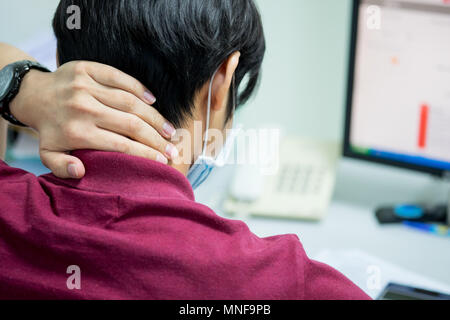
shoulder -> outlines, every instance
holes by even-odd
[[[304,267],[304,281],[305,299],[312,300],[370,300],[370,297],[365,293],[355,284],[341,273],[333,268],[323,263],[308,259],[307,260]]]

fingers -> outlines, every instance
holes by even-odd
[[[91,62],[86,64],[85,68],[90,77],[94,79],[97,82],[106,86],[115,88],[123,90],[128,92],[141,99],[147,103],[151,105],[155,103],[156,99],[152,93],[143,85],[137,80],[123,72],[113,67],[93,62]]]
[[[176,132],[175,128],[154,108],[148,105],[129,92],[123,91],[118,89],[110,88],[101,85],[97,85],[93,93],[94,97],[102,104],[122,111],[128,113],[134,114],[146,122],[160,133],[164,137],[168,139],[172,138]]]
[[[101,118],[97,122],[98,127],[130,138],[158,151],[169,159],[175,159],[179,155],[178,151],[174,145],[166,141],[153,127],[137,116],[135,115],[112,109],[106,109],[103,113]]]
[[[164,156],[158,151],[145,145],[140,143],[124,137],[118,134],[105,130],[100,129],[96,134],[96,139],[92,143],[91,148],[97,150],[103,151],[118,152],[123,153],[134,156],[146,158],[152,160],[157,161],[164,164],[168,164],[168,159]]]
[[[85,174],[85,168],[82,162],[77,158],[69,155],[63,152],[57,152],[45,150],[41,150],[40,154],[41,158],[43,164],[52,171],[54,175],[60,178],[65,179],[71,178],[74,179],[81,179]]]

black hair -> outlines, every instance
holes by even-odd
[[[194,95],[212,76],[214,72],[233,52],[240,51],[240,63],[235,73],[236,99],[237,106],[244,104],[251,96],[258,84],[265,51],[265,39],[260,15],[253,0],[61,0],[56,11],[53,21],[53,28],[58,44],[58,55],[60,64],[78,60],[94,61],[112,66],[138,79],[154,93],[158,100],[155,106],[163,116],[177,126],[181,125],[188,116],[192,115]],[[67,12],[67,8],[72,5],[79,6],[81,13],[81,26],[80,30],[67,27],[66,22],[70,16]],[[231,98],[227,116],[231,115]]]

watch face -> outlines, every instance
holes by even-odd
[[[14,80],[14,67],[12,66],[6,66],[5,68],[0,71],[0,101],[4,99],[9,92]]]

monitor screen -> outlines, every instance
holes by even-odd
[[[355,0],[350,74],[345,147],[345,155],[439,174],[450,170],[450,0]]]

